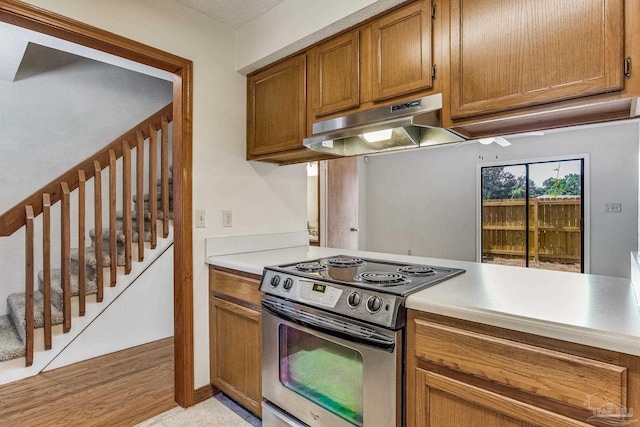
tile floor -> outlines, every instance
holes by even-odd
[[[222,393],[218,393],[217,395],[205,401],[186,409],[180,407],[172,409],[144,422],[137,425],[136,427],[198,427],[202,426],[231,427],[261,427],[261,420]]]

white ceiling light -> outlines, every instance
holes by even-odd
[[[366,133],[363,134],[364,139],[370,143],[382,141],[390,139],[392,134],[392,129],[384,129],[386,130],[377,131]]]
[[[508,140],[503,137],[496,137],[494,142],[499,145],[503,147],[506,147],[511,145],[511,144]]]
[[[484,138],[478,139],[479,144],[488,145],[492,143],[495,143],[503,147],[506,147],[511,145],[511,144],[508,140],[503,137],[492,137],[488,138]]]

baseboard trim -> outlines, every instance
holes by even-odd
[[[197,404],[206,400],[210,398],[219,392],[217,388],[210,384],[205,386],[195,389],[194,394],[194,404]]]

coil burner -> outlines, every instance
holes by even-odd
[[[305,272],[319,272],[327,270],[327,267],[319,262],[309,262],[305,263],[300,263],[295,265],[295,268],[300,271]]]
[[[414,276],[431,276],[437,274],[433,268],[426,266],[412,265],[408,265],[398,268],[397,272],[401,273]]]
[[[369,271],[358,274],[355,279],[365,283],[372,284],[385,287],[388,286],[396,286],[408,284],[412,281],[405,276],[399,273],[391,272],[384,272]]]
[[[328,265],[332,267],[345,268],[362,266],[366,264],[367,261],[357,258],[342,256],[331,258],[326,261]]]

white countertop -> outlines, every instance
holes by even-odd
[[[531,269],[449,260],[317,247],[300,246],[291,248],[208,257],[207,262],[213,265],[260,275],[265,266],[282,264],[342,254],[403,262],[461,268],[465,269],[466,273],[409,296],[405,302],[408,308],[519,331],[640,356],[640,313],[630,279]]]

